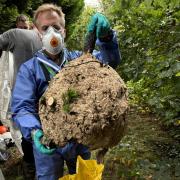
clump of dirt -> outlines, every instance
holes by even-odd
[[[126,126],[126,117],[128,109],[127,94],[127,89],[123,81],[115,70],[108,65],[104,66],[90,55],[84,55],[79,58],[69,63],[54,77],[45,93],[41,99],[39,109],[40,117],[43,129],[45,135],[54,140],[55,143],[60,146],[64,146],[68,141],[73,139],[80,143],[88,146],[92,150],[100,148],[107,148],[118,144],[122,137],[123,137]]]

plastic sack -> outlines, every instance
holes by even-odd
[[[10,132],[6,132],[2,134],[0,134],[0,161],[7,161],[9,159],[10,155],[11,154],[7,151],[8,147],[12,147],[10,146],[14,145],[14,143]]]
[[[13,54],[10,52],[3,51],[2,55],[0,59],[0,111],[0,119],[3,124],[4,125],[9,127],[10,121],[8,118],[9,105],[11,96],[11,93],[13,81],[14,70],[13,65],[14,63],[13,58]]]
[[[5,180],[2,172],[0,168],[0,180]]]
[[[9,51],[3,51],[2,55],[0,59],[0,119],[3,124],[4,125],[9,127],[13,139],[21,154],[23,154],[22,148],[21,145],[21,140],[22,136],[20,130],[15,126],[11,120],[11,114],[9,113],[8,112],[10,108],[9,108],[11,96],[11,93],[13,85],[15,79],[14,74],[14,61],[13,54]]]
[[[77,159],[77,163],[76,170],[77,174],[71,175],[67,175],[59,179],[60,180],[101,180],[102,178],[102,174],[104,167],[104,165],[102,164],[97,164],[97,161],[95,160],[83,160],[79,155]]]
[[[10,120],[8,118],[8,114],[10,101],[11,95],[11,89],[10,89],[8,84],[8,80],[4,79],[5,80],[1,80],[1,85],[3,86],[0,86],[0,111],[1,109],[0,115],[0,119],[3,125],[8,126],[8,128],[10,124]]]

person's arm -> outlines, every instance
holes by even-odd
[[[85,39],[83,51],[86,53],[89,52],[94,56],[101,62],[104,64],[106,64],[110,65],[114,69],[119,65],[121,60],[121,56],[118,44],[116,32],[111,29],[110,24],[108,20],[103,14],[97,13],[96,12],[91,18],[87,28],[87,33]],[[74,59],[83,54],[77,51],[74,51],[70,54],[69,52],[70,58],[66,58],[69,59]],[[99,47],[99,51],[95,50],[93,50],[95,46],[95,44]]]
[[[99,47],[99,51],[95,50],[93,52],[93,56],[94,56],[103,63],[106,64],[110,65],[111,67],[115,69],[120,63],[121,59],[121,56],[117,40],[116,32],[114,31],[112,31],[111,39],[106,41],[102,41],[102,40],[98,38],[96,41],[96,45]]]
[[[97,13],[92,16],[87,29],[87,33],[86,37],[89,37],[90,39],[91,40],[85,39],[88,41],[85,43],[85,47],[86,49],[86,44],[91,49],[93,45],[94,44],[88,45],[87,42],[92,43],[92,42],[95,43],[95,42],[91,41],[92,36],[96,38],[96,45],[98,46],[100,51],[99,52],[95,50],[93,51],[93,55],[103,63],[105,64],[109,64],[111,67],[116,68],[120,63],[121,57],[119,47],[118,45],[116,32],[111,29],[110,24],[108,20],[103,14]]]
[[[35,76],[32,72],[27,66],[26,64],[23,64],[20,68],[16,81],[14,88],[12,97],[11,110],[13,114],[12,116],[13,120],[17,126],[18,126],[22,133],[24,138],[29,139],[31,139],[31,131],[34,129],[41,129],[38,112],[38,100],[39,100],[36,93],[37,93],[37,87],[36,83]]]
[[[115,69],[120,63],[121,59],[121,56],[117,40],[116,32],[112,31],[112,37],[109,41],[103,42],[102,40],[98,39],[96,41],[96,45],[98,46],[99,50],[93,50],[92,55],[98,59],[98,60],[104,64],[108,64],[109,65],[113,68]],[[71,61],[81,56],[84,53],[81,51],[72,51],[67,53],[67,59]]]
[[[15,42],[14,37],[15,39],[16,33],[16,29],[12,29],[10,30],[9,30],[0,35],[0,51],[8,51],[13,49]]]

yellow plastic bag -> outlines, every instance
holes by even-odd
[[[104,167],[104,165],[102,164],[97,164],[96,160],[83,160],[79,155],[77,159],[77,163],[76,170],[77,174],[71,175],[67,175],[59,179],[60,180],[101,180],[102,178],[102,174]]]
[[[59,179],[60,180],[78,180],[76,175],[78,174],[73,174],[75,175],[67,175]]]

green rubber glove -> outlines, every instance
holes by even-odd
[[[110,24],[106,17],[103,15],[99,13],[94,14],[91,18],[90,23],[88,25],[88,33],[93,33],[95,30],[96,34],[96,37],[99,38],[103,38],[107,36],[110,30]]]
[[[43,144],[42,143],[41,141],[44,135],[43,131],[39,129],[35,130],[33,130],[32,134],[32,138],[34,142],[35,146],[41,153],[50,155],[54,153],[55,149],[56,148],[50,148]]]

